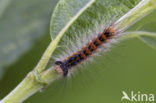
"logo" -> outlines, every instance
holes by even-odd
[[[150,94],[142,93],[139,91],[137,92],[131,91],[129,94],[124,91],[122,91],[122,95],[123,95],[121,99],[121,101],[127,101],[138,102],[136,101],[141,102],[147,101],[145,102],[149,101],[147,102],[153,102],[155,98],[154,99],[154,94]]]

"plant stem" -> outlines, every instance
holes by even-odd
[[[48,63],[51,56],[51,55],[56,48],[57,47],[57,43],[60,41],[54,40],[52,41],[51,42],[44,53],[37,65],[35,69],[36,71],[36,72],[40,73],[46,68],[47,64]]]
[[[156,0],[143,0],[135,7],[122,17],[115,23],[116,27],[117,30],[122,31],[123,31],[132,25],[145,16],[150,13],[155,9],[156,9]]]
[[[35,78],[32,72],[30,73],[29,73],[23,81],[11,92],[10,93],[10,94],[5,97],[1,102],[2,103],[20,103],[28,97],[33,94],[41,88],[42,88],[42,85],[41,85],[35,81]]]
[[[152,32],[154,33],[150,32],[142,31],[136,31],[134,32],[127,32],[123,33],[123,34],[122,38],[118,38],[121,40],[122,39],[123,40],[127,39],[134,38],[138,37],[143,36],[156,37],[156,33]]]
[[[20,84],[3,99],[0,103],[21,103],[26,99],[35,93],[43,88],[44,88],[44,84],[43,84],[37,80],[34,74],[34,72],[30,72]],[[59,77],[59,75],[57,75],[53,68],[48,69],[47,71],[43,72],[42,73],[41,79],[45,81],[46,83],[50,83],[56,79],[60,78]]]

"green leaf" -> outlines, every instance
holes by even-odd
[[[80,1],[74,0],[61,0],[57,5],[54,12],[52,16],[50,28],[50,33],[53,41],[52,41],[55,48],[54,49],[58,46],[58,43],[60,43],[61,48],[57,48],[58,52],[59,50],[61,51],[56,53],[60,54],[65,51],[66,51],[66,47],[65,49],[64,46],[71,48],[71,45],[77,44],[75,42],[76,41],[79,39],[84,41],[85,36],[87,36],[89,37],[96,32],[100,32],[103,31],[104,28],[110,25],[115,23],[118,20],[125,14],[140,2],[141,0],[95,0],[78,0]],[[70,44],[70,40],[71,42],[72,40],[73,44]],[[54,53],[53,56],[55,55]]]
[[[2,69],[7,66],[11,63],[16,61],[18,58],[20,56],[32,46],[36,39],[40,37],[45,34],[46,31],[48,30],[51,13],[57,1],[57,0],[11,0],[1,0],[0,3],[0,48],[0,74],[2,73]]]
[[[53,45],[53,50],[58,46],[58,42],[60,48],[57,48],[55,54],[54,52],[53,56],[57,55],[61,56],[63,52],[68,52],[68,54],[73,53],[69,51],[74,51],[84,44],[80,43],[82,42],[86,42],[90,36],[97,33],[94,32],[102,32],[104,28],[115,23],[117,23],[115,26],[117,25],[117,30],[119,29],[120,32],[120,27],[124,28],[124,30],[122,29],[124,32],[126,26],[126,29],[136,22],[141,19],[154,9],[155,9],[155,0],[148,0],[150,1],[142,0],[99,0],[91,1],[93,0],[88,1],[80,0],[79,1],[73,0],[61,0],[57,5],[54,12],[51,20],[50,33],[53,41],[51,42],[55,45]],[[77,46],[75,44],[79,44],[76,49],[73,49],[73,45]],[[125,21],[124,19],[130,15],[131,19],[129,18],[128,17]],[[129,25],[124,25],[127,21]],[[129,21],[127,20],[131,21],[132,22],[128,22]],[[138,5],[136,4],[141,3]],[[65,56],[66,58],[66,55],[62,55]]]

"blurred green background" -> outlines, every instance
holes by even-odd
[[[23,103],[97,103],[127,103],[127,101],[121,101],[122,91],[130,92],[131,91],[145,93],[149,93],[156,94],[156,80],[155,82],[156,74],[155,76],[156,68],[155,62],[156,60],[156,51],[145,44],[140,40],[135,38],[124,41],[119,44],[115,46],[108,52],[103,56],[97,57],[98,64],[92,63],[86,64],[84,68],[91,68],[89,69],[82,69],[74,73],[74,75],[69,78],[62,80],[57,81],[53,83],[42,91],[34,95]],[[5,42],[3,41],[6,37],[11,42],[12,38],[16,38],[14,41],[20,39],[24,39],[27,37],[26,45],[18,46],[12,54],[6,55],[8,59],[13,56],[16,55],[12,60],[6,60],[6,63],[1,64],[1,68],[5,71],[2,76],[0,80],[0,99],[7,95],[25,76],[28,72],[32,70],[37,63],[47,46],[50,41],[49,28],[49,24],[52,11],[57,1],[58,0],[35,0],[31,3],[28,2],[32,0],[22,0],[21,4],[18,0],[13,0],[17,3],[10,3],[5,7],[6,11],[0,14],[0,36],[4,38],[0,38],[1,42],[0,46],[4,46]],[[156,13],[154,10],[151,14],[144,18],[128,30],[132,30],[138,28],[138,25],[142,24],[141,30],[153,32],[156,32]],[[14,24],[15,19],[13,19],[17,17],[20,19],[19,24]],[[18,12],[16,12],[19,8],[23,8],[23,12],[22,9]],[[35,23],[34,22],[38,23],[34,26],[29,26]],[[16,35],[21,35],[25,35],[20,38],[20,36],[16,37]],[[20,48],[23,46],[26,46],[27,49]],[[19,56],[15,53],[21,51]],[[25,33],[20,34],[23,29]],[[50,12],[45,13],[44,9]],[[10,28],[15,28],[11,32]],[[7,28],[3,29],[5,24]],[[1,0],[0,3],[2,2],[5,4],[3,0]],[[47,22],[43,24],[41,21]],[[17,13],[16,15],[11,13]],[[31,15],[28,17],[25,15]],[[41,15],[45,15],[42,18]],[[31,31],[35,29],[37,31]],[[21,44],[18,41],[17,44]],[[23,7],[22,4],[26,6]],[[29,25],[27,26],[23,24]],[[19,5],[15,4],[18,3]],[[32,9],[37,8],[39,9]]]

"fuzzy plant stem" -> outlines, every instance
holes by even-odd
[[[0,103],[21,103],[26,99],[33,95],[35,93],[39,91],[43,88],[44,88],[45,84],[48,84],[57,79],[61,77],[55,72],[53,67],[50,68],[46,70],[45,69],[46,66],[52,53],[55,49],[56,48],[59,41],[61,37],[58,40],[57,36],[49,45],[42,57],[35,69],[29,73],[28,74],[18,86],[5,97],[0,101]],[[118,30],[122,30],[129,27],[131,25],[138,21],[138,20],[146,15],[152,11],[156,8],[156,0],[143,0],[134,8],[129,12],[119,19],[115,24],[118,29]],[[46,60],[44,59],[45,57],[46,59]],[[77,19],[76,17],[75,20]],[[82,11],[81,13],[83,13]],[[74,20],[73,21],[74,23]]]

